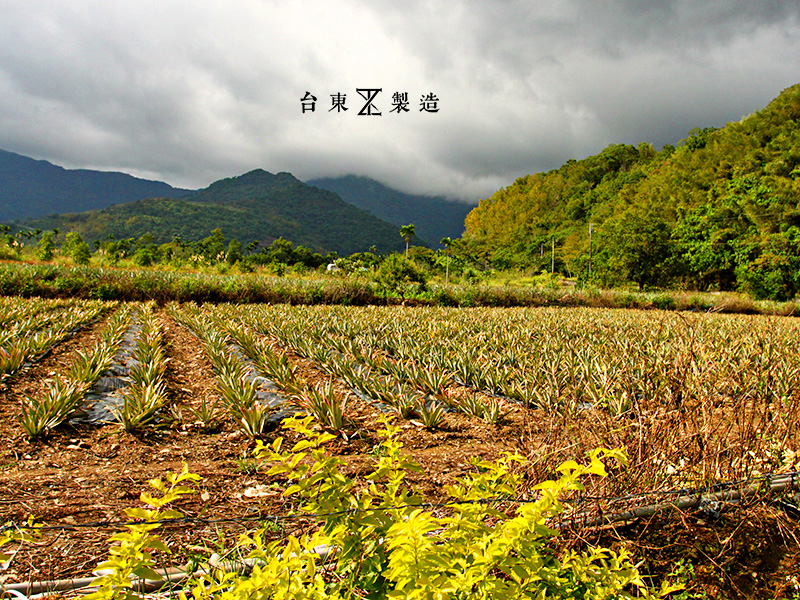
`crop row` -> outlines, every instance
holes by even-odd
[[[55,313],[63,308],[67,308],[76,304],[74,300],[60,300],[26,299],[10,296],[0,296],[0,326],[5,333],[11,327],[19,327],[19,323],[28,318],[42,314]]]
[[[25,300],[14,298],[2,298],[0,305],[0,319],[2,326],[0,333],[0,377],[11,374],[24,365],[25,361],[43,353],[57,343],[70,336],[76,328],[92,320],[116,304],[97,301],[30,300]]]
[[[325,414],[332,411],[326,406],[319,410],[314,388],[305,394],[300,393],[304,385],[295,381],[287,369],[288,362],[285,351],[289,350],[310,361],[330,379],[338,379],[363,400],[376,405],[383,410],[394,410],[403,417],[416,419],[428,427],[434,427],[442,421],[446,410],[459,410],[492,422],[498,421],[502,415],[497,399],[482,400],[480,394],[467,392],[445,372],[426,370],[412,360],[396,360],[379,350],[364,352],[353,346],[342,346],[329,337],[314,335],[313,331],[301,331],[291,326],[274,328],[269,321],[264,322],[257,317],[258,309],[252,306],[246,318],[234,309],[209,309],[205,307],[202,311],[195,309],[205,322],[227,335],[257,367],[261,373],[274,380],[308,412]],[[277,343],[283,350],[272,350],[267,340]]]
[[[265,335],[241,324],[225,319],[223,315],[188,307],[182,309],[172,308],[172,315],[200,338],[213,365],[218,390],[229,413],[239,422],[247,433],[254,436],[262,432],[268,418],[289,408],[309,413],[328,429],[337,430],[343,426],[350,393],[336,391],[335,380],[341,381],[365,401],[393,409],[405,417],[417,417],[426,427],[436,427],[444,417],[444,403],[432,400],[425,394],[412,389],[392,376],[377,374],[366,368],[353,368],[347,358],[320,347],[316,351],[308,345],[303,346],[283,344],[283,349],[274,349]],[[288,357],[285,349],[292,349],[302,357],[310,359],[315,367],[324,374],[326,382],[314,385],[308,383]]]
[[[168,360],[163,340],[163,332],[153,311],[153,303],[147,303],[134,316],[138,329],[135,337],[127,371],[128,384],[123,388],[121,404],[112,407],[112,413],[127,432],[140,428],[153,420],[159,410],[168,403],[165,375]]]
[[[196,334],[212,364],[219,400],[203,396],[191,407],[180,407],[209,430],[225,413],[254,438],[264,432],[268,422],[298,410],[314,415],[327,429],[339,429],[358,400],[435,428],[449,411],[457,411],[497,423],[513,402],[539,412],[535,419],[561,429],[579,421],[596,428],[594,443],[636,446],[642,470],[646,460],[672,470],[677,455],[708,465],[707,471],[750,475],[756,466],[781,464],[787,454],[798,451],[792,432],[797,432],[800,403],[800,327],[795,319],[726,315],[546,308],[532,309],[476,309],[302,306],[276,305],[170,305],[166,314]],[[167,359],[153,306],[139,307],[132,312],[137,329],[133,360],[116,417],[127,429],[143,426],[169,403],[163,378]],[[46,430],[64,418],[64,410],[49,406],[72,406],[103,363],[89,351],[51,385],[40,415],[31,399],[25,406],[30,436]]]
[[[109,319],[96,344],[86,351],[77,350],[72,356],[69,368],[63,373],[59,373],[40,396],[33,397],[27,396],[22,403],[21,424],[26,434],[31,438],[44,434],[69,418],[81,406],[84,396],[109,368],[128,325],[131,307],[125,305]]]
[[[166,384],[164,378],[167,362],[161,327],[153,311],[153,304],[124,304],[108,321],[100,332],[98,341],[86,350],[76,350],[70,357],[69,366],[52,379],[41,394],[25,397],[21,407],[20,422],[25,433],[31,438],[43,435],[67,420],[76,419],[91,423],[118,421],[126,431],[132,431],[150,422],[167,402]]]
[[[179,323],[186,327],[200,339],[213,367],[217,388],[227,411],[241,426],[248,435],[257,436],[263,432],[270,416],[281,411],[293,403],[298,403],[308,385],[289,364],[285,357],[271,352],[268,348],[251,339],[237,345],[228,334],[195,308],[172,305],[169,312]],[[193,415],[206,427],[210,427],[214,418],[215,406],[208,407],[204,398],[200,407],[193,410]]]
[[[236,323],[260,335],[266,335],[319,364],[337,377],[369,379],[394,389],[405,384],[445,404],[453,386],[464,386],[540,408],[566,412],[587,403],[621,416],[645,397],[680,407],[701,399],[717,401],[745,398],[768,402],[790,399],[800,387],[800,354],[796,350],[800,336],[795,319],[748,317],[560,309],[467,309],[421,308],[410,310],[381,307],[293,307],[285,305],[223,306],[204,310],[231,336]],[[0,336],[0,375],[12,372],[29,357],[42,352],[110,306],[102,302],[85,302],[54,305],[52,301],[26,300],[10,306],[15,299],[4,299],[0,316],[6,323]]]

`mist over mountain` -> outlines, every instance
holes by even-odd
[[[390,188],[370,178],[351,175],[342,177],[313,179],[306,183],[335,192],[347,202],[366,210],[377,217],[399,227],[410,223],[414,223],[417,237],[432,247],[437,247],[443,237],[459,238],[463,234],[465,217],[476,206],[477,202],[471,204],[455,201],[450,201],[442,197],[409,194]]]

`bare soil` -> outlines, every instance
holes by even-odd
[[[174,551],[173,564],[182,564],[197,552],[207,555],[219,547],[221,538],[231,540],[271,515],[284,515],[291,509],[275,484],[250,457],[256,442],[246,436],[231,418],[221,413],[218,427],[208,432],[192,421],[188,409],[217,399],[210,362],[197,338],[160,311],[169,361],[167,376],[172,405],[169,418],[136,434],[125,433],[116,425],[61,426],[44,440],[27,441],[18,421],[21,399],[41,393],[57,373],[66,371],[74,351],[91,346],[104,324],[104,320],[82,329],[33,366],[0,382],[0,521],[24,522],[32,514],[40,525],[70,527],[44,531],[41,538],[22,545],[6,570],[0,570],[0,584],[87,577],[107,555],[109,538],[120,526],[87,524],[124,521],[126,508],[140,505],[138,498],[150,479],[182,468],[182,462],[202,477],[198,492],[175,507],[186,515],[220,522],[183,524],[165,527],[160,534]],[[791,598],[800,575],[797,515],[791,515],[774,502],[760,500],[749,504],[725,507],[714,521],[702,513],[660,512],[651,518],[591,529],[565,529],[562,542],[565,547],[599,543],[628,549],[654,579],[677,570],[697,597]],[[533,459],[528,473],[532,483],[551,474],[562,459],[580,457],[584,448],[596,446],[599,438],[614,438],[589,410],[574,416],[569,426],[547,413],[508,403],[504,422],[494,426],[463,414],[449,413],[443,426],[433,431],[402,420],[400,440],[424,470],[411,480],[430,501],[444,499],[443,487],[472,469],[469,457],[496,459],[503,451],[517,451]],[[330,451],[346,460],[350,474],[370,472],[379,438],[378,411],[338,384],[340,392],[349,395],[346,433],[331,444]],[[309,362],[289,352],[289,356],[310,382],[327,378]],[[272,535],[297,534],[309,525],[299,521],[285,521]],[[274,428],[262,437],[266,443],[287,433]],[[265,484],[260,496],[251,494],[257,484]]]

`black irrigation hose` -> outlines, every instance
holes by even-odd
[[[594,527],[619,522],[649,517],[663,510],[670,509],[686,510],[706,506],[712,506],[716,503],[735,503],[762,493],[780,493],[788,490],[800,488],[800,473],[795,472],[785,474],[759,478],[770,484],[767,491],[762,484],[749,485],[743,489],[730,489],[709,494],[700,494],[685,495],[674,501],[650,505],[616,513],[603,514],[592,517],[587,513],[570,517],[562,521],[562,525],[575,525],[585,527]]]
[[[132,589],[139,592],[148,593],[157,591],[171,584],[180,584],[194,576],[201,576],[222,570],[227,573],[249,571],[259,559],[245,559],[241,561],[224,560],[217,555],[212,555],[209,561],[209,569],[203,569],[191,570],[189,566],[179,568],[159,569],[155,570],[161,577],[157,580],[148,580],[132,577]],[[80,578],[44,581],[40,582],[26,582],[4,585],[0,584],[0,598],[5,593],[11,592],[12,598],[21,596],[21,600],[26,600],[33,595],[67,591],[83,590],[90,587],[96,581],[97,577]],[[314,547],[313,552],[324,560],[331,554],[336,550],[326,545]]]
[[[626,511],[594,517],[588,511],[562,520],[562,524],[579,524],[594,526],[651,515],[665,508],[690,508],[711,502],[737,502],[745,498],[766,492],[777,493],[800,487],[800,472],[793,471],[785,474],[759,476],[744,480],[715,484],[703,488],[645,492],[626,496],[610,497],[585,497],[563,500],[564,503],[578,504],[594,501],[616,502],[646,495],[661,496],[681,495],[680,500],[648,505]],[[268,515],[256,514],[242,517],[208,518],[187,516],[149,521],[101,521],[77,524],[42,525],[33,527],[9,523],[0,526],[0,532],[11,530],[61,531],[92,528],[117,528],[133,525],[158,525],[242,523],[264,521],[278,522],[302,519],[318,519],[356,513],[383,512],[408,508],[446,508],[459,505],[478,504],[523,504],[533,502],[529,499],[504,496],[471,500],[455,500],[441,503],[427,502],[390,506],[380,506],[363,509],[346,509],[325,513],[304,513],[281,515]],[[769,490],[764,490],[762,484],[769,482]],[[707,493],[721,488],[725,490]]]

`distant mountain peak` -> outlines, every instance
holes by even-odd
[[[238,189],[246,187],[257,187],[272,190],[290,186],[302,183],[290,173],[286,172],[281,172],[274,174],[261,168],[257,168],[246,173],[240,175],[222,179],[215,182],[208,186],[207,190],[216,191],[220,189]]]
[[[138,238],[147,233],[152,235],[157,243],[166,243],[178,237],[186,241],[202,240],[214,229],[221,229],[224,236],[245,242],[258,240],[263,248],[280,236],[313,251],[335,251],[345,255],[375,247],[381,252],[402,251],[404,244],[394,226],[345,202],[335,193],[306,185],[287,172],[272,174],[260,168],[238,176],[217,181],[205,188],[179,199],[155,198],[116,205],[103,210],[47,217],[27,223],[42,229],[58,228],[64,231],[75,230],[88,240],[103,239],[112,233],[117,239]]]
[[[417,238],[433,247],[438,246],[439,240],[445,237],[458,238],[463,234],[465,217],[477,202],[472,204],[447,200],[443,197],[410,194],[393,189],[377,181],[367,177],[350,174],[342,177],[332,178],[321,178],[308,181],[307,184],[336,193],[345,201],[369,212],[379,218],[399,227],[411,223],[415,225]]]
[[[300,182],[291,173],[282,171],[275,174],[260,168],[258,168],[233,178],[238,181],[260,181],[264,180],[273,181],[277,180],[289,182]]]

